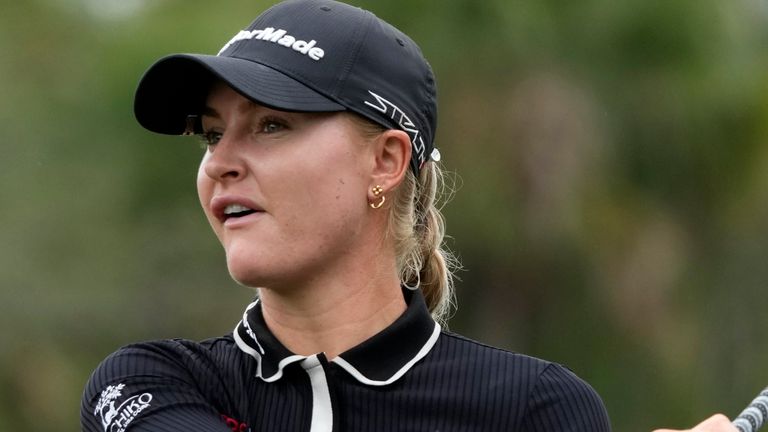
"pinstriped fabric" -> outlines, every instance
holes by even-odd
[[[341,368],[332,363],[328,364],[328,379],[331,384],[338,431],[505,431],[536,432],[569,431],[598,432],[611,430],[604,407],[594,390],[568,370],[559,365],[489,347],[444,331],[431,352],[401,379],[388,386],[380,387],[363,385]],[[108,384],[125,383],[126,395],[148,392],[153,395],[152,405],[128,426],[129,431],[175,431],[186,430],[223,432],[233,430],[222,421],[222,414],[248,426],[244,431],[309,431],[311,412],[311,385],[300,367],[288,368],[284,377],[274,383],[266,383],[255,378],[255,361],[237,349],[230,337],[200,344],[187,341],[163,341],[130,346],[109,357],[94,373],[85,391],[82,412],[83,431],[104,431],[92,410],[100,391]]]
[[[332,403],[334,431],[367,432],[418,431],[427,432],[566,432],[607,432],[611,428],[602,401],[592,388],[563,366],[488,346],[443,330],[428,353],[401,377],[388,385],[367,385],[334,361],[323,363]],[[81,410],[82,429],[89,432],[118,431],[208,431],[213,432],[310,431],[313,405],[311,381],[299,363],[286,366],[280,379],[268,383],[256,377],[258,361],[239,348],[231,335],[202,342],[171,340],[142,343],[125,347],[107,358],[94,372],[85,389]],[[379,337],[348,357],[369,376],[384,376],[397,370],[408,360],[397,341],[407,337],[425,338],[432,330],[426,309],[415,308],[399,322],[399,330]],[[414,352],[419,346],[411,341],[409,345]]]
[[[593,389],[581,381],[571,372],[564,368],[551,364],[540,374],[536,387],[532,393],[527,407],[529,411],[524,425],[527,430],[585,431],[590,430],[596,431],[609,430],[608,416],[601,415],[604,411],[603,404]]]
[[[231,337],[201,343],[177,340],[143,343],[125,347],[109,357],[94,371],[84,392],[81,410],[82,431],[103,432],[102,417],[92,413],[102,391],[109,385],[124,384],[122,394],[116,405],[135,395],[147,393],[152,395],[151,405],[126,426],[128,431],[201,431],[224,432],[231,430],[222,419],[222,415],[249,426],[242,431],[309,430],[311,415],[311,387],[306,374],[293,372],[277,385],[269,385],[259,381],[260,385],[254,385],[255,363],[236,347]],[[109,431],[122,429],[110,427]]]
[[[128,428],[132,431],[167,430],[178,430],[182,427],[199,427],[212,431],[227,431],[210,401],[206,398],[192,385],[186,384],[194,382],[195,378],[185,363],[193,363],[197,366],[195,375],[202,378],[201,384],[212,389],[222,389],[215,379],[214,363],[202,360],[203,351],[186,349],[172,340],[158,344],[139,344],[125,348],[107,358],[93,374],[85,390],[81,411],[82,430],[87,431],[116,431]],[[94,414],[94,408],[104,395],[103,389],[108,385],[120,386],[120,394],[113,402],[109,408]],[[149,405],[136,415],[132,415],[136,410],[125,404],[131,397],[149,394],[151,398]],[[182,408],[187,414],[182,420],[163,408],[170,405],[178,409]]]
[[[507,431],[534,432],[571,431],[598,432],[610,430],[608,419],[601,401],[592,388],[562,366],[522,355],[507,352],[476,343],[456,335],[444,333],[428,358],[414,368],[399,382],[386,389],[363,387],[342,373],[337,374],[339,398],[348,401],[343,408],[341,431]]]

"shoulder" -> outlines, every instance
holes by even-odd
[[[528,383],[534,383],[538,378],[552,363],[538,358],[506,350],[486,344],[449,331],[444,330],[435,347],[436,356],[444,359],[453,363],[458,363],[469,369],[492,369],[497,378],[512,377],[517,384]]]
[[[453,364],[470,380],[482,383],[483,390],[490,397],[495,393],[501,398],[508,401],[506,408],[515,413],[520,431],[580,431],[601,432],[610,430],[607,412],[599,395],[589,384],[566,367],[557,363],[487,345],[454,333],[444,331],[435,347],[435,354],[441,361]]]
[[[548,425],[557,424],[563,426],[557,430],[566,431],[610,431],[610,424],[607,412],[602,400],[594,388],[566,367],[555,363],[551,363],[539,376],[535,386],[528,399],[527,412],[525,418],[526,430],[537,431],[551,430]]]
[[[138,374],[181,377],[186,374],[193,374],[207,368],[213,367],[226,352],[235,347],[231,335],[199,342],[181,339],[173,339],[139,342],[122,347],[108,356],[100,363],[91,376],[86,391],[99,389],[91,386],[131,377]]]
[[[235,368],[243,362],[230,335],[201,342],[178,339],[150,341],[124,346],[108,356],[95,369],[84,389],[81,406],[81,418],[84,430],[97,430],[96,425],[104,426],[121,420],[126,423],[175,406],[195,406],[204,411],[210,411],[213,415],[228,404],[230,389],[227,383],[232,380],[225,376],[227,370]]]

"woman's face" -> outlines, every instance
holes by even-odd
[[[224,84],[216,84],[210,93],[202,120],[208,147],[199,169],[197,183],[200,201],[211,226],[225,249],[228,267],[233,278],[244,285],[256,287],[300,286],[322,272],[340,268],[344,260],[358,248],[368,209],[367,191],[370,187],[371,152],[359,130],[345,114],[323,113],[298,113],[277,111],[251,102]]]

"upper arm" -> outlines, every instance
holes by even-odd
[[[201,377],[194,374],[170,345],[160,343],[129,346],[116,352],[103,361],[93,373],[85,388],[81,405],[81,430],[90,432],[143,431],[153,432],[187,430],[225,432],[229,430],[221,420],[216,406],[217,402],[202,392],[199,383]]]
[[[610,432],[610,424],[606,410],[600,397],[590,385],[562,366],[555,364],[550,364],[539,376],[537,383],[529,396],[525,419],[523,424],[526,431],[571,432]]]

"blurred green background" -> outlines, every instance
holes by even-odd
[[[495,345],[564,363],[595,386],[604,399],[616,431],[645,431],[662,426],[686,427],[718,410],[733,416],[768,382],[768,4],[765,0],[389,0],[354,0],[413,36],[435,68],[440,88],[440,128],[437,139],[447,168],[457,173],[459,191],[445,209],[452,246],[464,263],[451,329]],[[90,372],[104,356],[131,341],[171,337],[204,338],[230,332],[253,293],[228,279],[222,252],[197,205],[194,179],[201,150],[193,139],[157,136],[140,129],[132,117],[132,94],[140,74],[158,57],[171,52],[215,52],[271,1],[131,0],[0,0],[0,225],[0,431],[79,431],[79,397]]]

